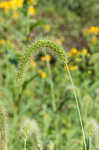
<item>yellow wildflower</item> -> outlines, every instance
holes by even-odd
[[[29,13],[31,16],[36,14],[36,11],[34,7],[30,7],[28,11],[29,11]]]
[[[44,72],[42,72],[41,75],[42,78],[46,78],[46,73]]]
[[[71,51],[73,54],[77,54],[78,50],[76,48],[72,48]]]
[[[72,52],[70,51],[68,55],[70,56],[68,57],[72,57]]]
[[[46,61],[44,60],[50,61],[51,60],[51,56],[49,55],[45,55],[47,56],[42,56],[41,59],[41,61]]]
[[[97,35],[99,32],[99,31],[98,27],[92,26],[90,28],[90,32],[91,32]]]
[[[88,50],[85,48],[83,48],[81,52],[81,54],[82,54],[86,55]]]
[[[45,61],[46,59],[45,55],[44,57],[43,55],[41,58],[41,61]]]
[[[5,40],[1,39],[3,40],[0,40],[0,45],[4,45],[5,44]]]
[[[19,13],[15,12],[12,17],[15,19],[17,19],[19,17]]]
[[[60,45],[62,45],[62,40],[58,39],[57,41],[56,39],[56,43]]]
[[[10,2],[4,2],[3,5],[4,3],[4,7],[3,7],[5,11],[6,14],[8,14],[10,7]]]
[[[50,31],[51,30],[51,26],[48,24],[44,25],[43,27],[46,31]]]
[[[46,60],[49,61],[51,60],[51,56],[50,55],[46,55]]]
[[[8,40],[7,42],[8,46],[13,47],[14,47],[14,44],[10,41]]]
[[[18,1],[13,0],[9,1],[9,9],[11,9],[15,11],[16,11],[18,7],[17,6],[17,2]]]
[[[71,71],[75,71],[77,68],[78,67],[73,65],[69,67]]]
[[[99,34],[99,27],[92,26],[88,29],[84,29],[84,33],[86,34],[90,34],[91,33],[97,35]]]
[[[4,8],[6,10],[4,11],[8,13],[9,9],[17,10],[15,9],[22,7],[24,0],[11,0],[9,1],[5,1],[0,3],[0,8]]]
[[[83,32],[85,33],[83,34],[90,34],[90,30],[87,28],[86,29],[85,28]]]
[[[36,65],[35,61],[33,60],[32,59],[31,64],[31,65],[33,69]]]
[[[24,0],[13,0],[16,1],[17,7],[19,8],[23,6]]]
[[[91,54],[89,53],[88,53],[86,54],[88,58]]]
[[[7,2],[5,0],[4,2],[0,2],[0,8],[4,8],[7,4]]]

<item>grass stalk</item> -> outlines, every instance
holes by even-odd
[[[5,109],[2,103],[0,103],[0,150],[7,150],[7,118]]]
[[[79,103],[78,96],[77,96],[74,84],[70,71],[68,66],[66,62],[65,66],[66,65],[67,70],[71,84],[72,84],[72,89],[75,100],[76,100],[76,104],[79,117],[81,127],[82,131],[83,139],[85,150],[87,150],[86,139],[85,134],[84,127],[81,114]]]
[[[56,110],[55,99],[54,86],[52,78],[52,74],[50,64],[48,60],[47,61],[47,67],[50,79],[50,84],[51,92],[52,102],[52,106],[54,113]],[[46,51],[44,51],[44,52],[46,56]]]
[[[60,58],[65,66],[66,66],[70,80],[71,84],[72,84],[72,88],[75,100],[76,100],[76,104],[79,117],[81,127],[82,131],[83,139],[85,150],[87,150],[86,141],[84,127],[81,114],[80,109],[78,98],[78,96],[77,96],[73,81],[71,74],[69,70],[69,66],[68,68],[66,53],[65,53],[63,48],[52,41],[46,40],[41,40],[37,41],[31,45],[30,46],[25,52],[25,53],[22,58],[20,63],[19,70],[17,75],[17,79],[20,81],[22,81],[22,78],[27,64],[31,58],[32,54],[36,52],[36,51],[41,49],[42,47],[45,48],[45,47],[51,49],[49,50],[53,50],[54,53],[58,55],[58,58]]]

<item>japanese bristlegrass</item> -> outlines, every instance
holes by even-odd
[[[55,43],[55,42],[48,40],[39,40],[35,42],[28,47],[25,52],[20,61],[20,62],[17,75],[17,81],[19,84],[20,86],[20,82],[21,84],[23,79],[23,75],[25,71],[26,67],[27,68],[26,64],[27,65],[31,59],[32,55],[41,50],[41,48],[47,48],[51,51],[55,53],[60,60],[62,61],[65,66],[66,66],[69,77],[72,85],[72,89],[76,102],[78,113],[81,126],[83,137],[84,146],[85,148],[83,149],[87,150],[86,141],[85,133],[82,119],[81,114],[79,103],[78,98],[76,93],[74,84],[72,78],[71,74],[69,70],[69,68],[67,62],[67,54],[65,53],[63,48]]]

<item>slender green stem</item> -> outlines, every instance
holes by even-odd
[[[52,79],[52,75],[50,65],[48,61],[47,62],[48,70],[50,77],[51,90],[52,100],[52,102],[53,110],[56,111],[55,100],[54,87],[54,85]]]
[[[87,150],[86,139],[85,134],[84,127],[83,123],[80,109],[79,102],[76,92],[75,88],[71,74],[68,66],[67,63],[65,64],[67,69],[68,73],[72,86],[73,93],[76,101],[76,104],[79,117],[81,127],[83,136],[83,139],[85,150]]]
[[[31,78],[23,82],[25,83],[22,84],[21,91],[18,96],[18,101],[20,101],[23,95],[24,91],[27,87],[29,83],[37,77],[37,75],[33,75]]]
[[[27,24],[26,28],[27,32],[27,36],[29,36],[30,32],[30,19],[29,14],[27,14],[27,18],[26,19],[27,23],[26,26]]]
[[[56,111],[55,100],[54,87],[54,86],[52,78],[52,74],[50,64],[48,60],[47,61],[47,65],[48,71],[50,78],[50,83],[51,89],[52,103],[53,111]],[[45,53],[46,56],[46,51],[44,51]]]
[[[89,150],[91,150],[91,141],[92,143],[91,139],[91,135],[89,138]]]
[[[26,150],[26,146],[27,140],[25,137],[24,142],[24,150]]]

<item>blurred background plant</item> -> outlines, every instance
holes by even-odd
[[[22,87],[18,88],[16,86],[16,72],[21,55],[27,46],[28,45],[38,39],[42,39],[43,38],[55,41],[57,44],[62,45],[68,54],[68,63],[76,88],[80,101],[81,111],[86,133],[86,138],[88,150],[90,150],[90,144],[92,150],[99,150],[99,129],[99,80],[99,30],[99,1],[95,0],[85,0],[87,1],[79,0],[48,0],[50,1],[42,0],[0,0],[0,98],[3,102],[8,113],[9,122],[8,123],[9,137],[8,150],[15,150],[24,149],[24,140],[20,134],[20,127],[23,120],[27,118],[31,120],[35,120],[40,130],[41,140],[43,145],[43,149],[60,150],[83,150],[82,136],[79,121],[78,115],[76,111],[75,101],[73,96],[72,89],[66,70],[62,64],[58,61],[53,53],[46,53],[46,49],[43,49],[41,53],[35,55],[32,59],[27,71],[26,78]],[[30,150],[34,149],[37,150],[40,148],[34,143],[37,143],[37,139],[32,140],[33,137],[27,141],[26,148]],[[52,98],[54,98],[56,110],[56,112],[53,111],[52,102]]]

